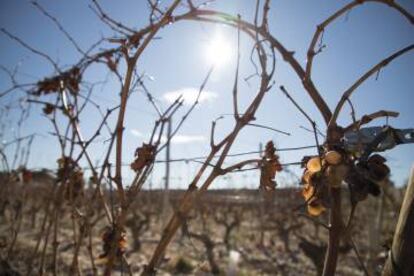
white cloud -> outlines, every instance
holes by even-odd
[[[184,101],[184,104],[189,105],[191,105],[196,101],[199,90],[195,88],[184,88],[177,90],[168,92],[163,95],[163,99],[168,102],[171,103],[178,99],[181,95]],[[216,93],[208,91],[202,91],[199,99],[199,103],[212,101],[218,97]]]
[[[135,136],[138,137],[144,137],[144,135],[139,131],[135,129],[131,129],[133,130],[130,130],[130,133]]]
[[[206,141],[206,137],[199,135],[180,135],[176,134],[171,140],[171,144],[181,144],[198,143]],[[141,133],[141,132],[135,129],[132,129],[131,131],[130,129],[130,133],[136,137],[145,139],[149,139],[149,135]],[[165,136],[161,137],[161,142],[164,143],[168,140],[167,139]]]
[[[171,139],[171,143],[176,144],[185,144],[192,143],[203,142],[207,139],[203,136],[199,135],[176,135]],[[163,137],[161,141],[166,142],[166,137]]]

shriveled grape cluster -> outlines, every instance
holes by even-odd
[[[103,241],[102,248],[103,252],[99,257],[102,259],[106,259],[109,254],[112,248],[115,246],[116,254],[117,257],[122,257],[122,256],[126,251],[127,247],[126,232],[124,229],[119,230],[120,234],[118,240],[114,241],[116,237],[116,232],[114,227],[108,226],[107,226],[103,234],[102,235],[102,243]]]
[[[58,181],[62,181],[65,186],[64,198],[68,200],[75,199],[80,196],[83,192],[84,186],[85,185],[84,178],[83,170],[79,166],[72,158],[68,157],[63,157],[58,160],[58,168],[57,175]]]
[[[352,155],[340,150],[330,150],[321,155],[308,158],[304,161],[305,165],[305,169],[302,178],[303,187],[302,194],[306,202],[308,213],[314,216],[318,216],[328,208],[330,207],[329,189],[339,189],[344,180],[349,186],[351,197],[351,202],[356,203],[366,198],[368,194],[375,196],[380,194],[379,182],[383,181],[388,175],[390,171],[388,167],[385,163],[386,159],[378,154],[374,154],[365,161]]]
[[[45,95],[53,93],[66,89],[72,94],[74,95],[78,93],[80,89],[79,86],[82,78],[81,71],[78,67],[74,67],[69,70],[61,73],[58,75],[49,78],[45,78],[44,80],[38,82],[35,90],[32,94],[36,96]]]
[[[282,167],[279,161],[279,157],[276,153],[275,154],[276,150],[272,141],[270,141],[266,144],[265,153],[262,159],[261,165],[260,188],[265,191],[271,191],[275,190],[277,184],[275,180],[276,172],[282,171]]]

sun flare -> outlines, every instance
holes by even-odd
[[[229,62],[229,61],[234,53],[232,48],[229,42],[221,35],[216,35],[212,40],[208,42],[206,52],[206,56],[207,62],[211,63],[213,65],[218,66],[222,66]]]

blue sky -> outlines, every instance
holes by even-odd
[[[367,3],[353,10],[345,17],[338,20],[325,31],[323,42],[327,47],[314,59],[313,80],[332,109],[344,91],[363,73],[386,56],[414,42],[414,30],[407,20],[394,11],[381,4]],[[217,36],[221,36],[231,49],[236,50],[237,31],[225,26],[194,22],[179,22],[161,30],[157,39],[152,42],[138,63],[138,72],[149,74],[145,84],[161,106],[166,107],[171,93],[190,93],[200,86],[212,62],[206,57],[209,46]],[[266,130],[248,127],[243,131],[232,149],[233,153],[257,150],[260,144],[272,139],[280,148],[313,145],[313,135],[299,126],[310,127],[306,120],[282,94],[277,88],[284,84],[299,103],[317,122],[323,130],[322,118],[302,87],[299,79],[281,57],[277,55],[276,85],[267,95],[257,114],[257,123],[290,132],[290,137]],[[400,111],[400,118],[389,120],[392,126],[402,128],[414,127],[414,81],[413,77],[414,53],[411,52],[399,58],[382,70],[378,79],[371,78],[354,93],[352,99],[358,117],[382,109]],[[180,131],[172,146],[172,158],[178,158],[205,155],[209,150],[210,122],[221,115],[230,113],[232,109],[231,96],[235,66],[235,55],[233,51],[226,62],[215,69],[206,87],[207,94]],[[305,64],[307,48],[317,25],[333,12],[350,1],[272,1],[269,22],[271,32],[290,50],[295,51],[295,56],[301,64]],[[34,47],[48,53],[63,66],[76,63],[80,56],[58,29],[27,1],[19,0],[0,2],[0,26],[15,34]],[[110,37],[115,34],[99,20],[89,7],[90,1],[76,0],[70,1],[39,1],[50,13],[57,17],[82,48],[86,49],[101,37]],[[157,116],[141,91],[136,91],[129,101],[126,121],[124,163],[132,162],[134,149],[145,141]],[[21,82],[33,82],[51,74],[54,68],[1,33],[0,38],[0,64],[8,68],[19,66],[17,77]],[[33,146],[29,167],[56,167],[56,160],[59,156],[59,148],[55,137],[50,135],[50,124],[41,114],[40,107],[35,107],[22,128],[23,134],[38,133]],[[148,20],[148,9],[146,1],[111,1],[100,1],[103,8],[116,19],[130,26],[139,28],[145,26]],[[91,82],[108,81],[97,86],[92,98],[105,108],[117,105],[119,88],[114,78],[105,67],[96,66],[87,71],[84,78]],[[401,146],[385,153],[395,181],[401,184],[407,177],[414,160],[414,144]],[[218,1],[209,6],[235,15],[240,14],[244,20],[253,20],[255,1]],[[238,173],[217,181],[212,187],[258,187],[258,172],[251,171],[244,173]],[[180,162],[172,164],[172,185],[181,188],[187,187],[199,164]],[[241,36],[241,78],[252,74],[254,70],[249,60],[251,42],[247,37]],[[248,82],[240,82],[240,110],[247,104],[256,91],[257,80],[253,79]],[[81,119],[85,136],[92,135],[99,117],[95,109],[90,108]],[[98,163],[102,158],[106,145],[103,137],[90,147],[93,158]],[[315,154],[313,150],[295,152],[280,152],[282,162],[299,161],[304,154]],[[226,116],[218,122],[217,139],[225,134],[233,125],[232,116]],[[161,187],[164,173],[164,164],[158,164],[152,176],[153,187]],[[0,100],[2,105],[15,102],[21,94],[17,91]],[[344,125],[351,122],[350,111],[346,105],[339,120]],[[0,90],[10,87],[7,75],[0,72]],[[406,0],[398,2],[413,14],[414,2]],[[290,180],[290,174],[282,173],[278,176],[280,185]],[[12,139],[16,130],[9,127],[4,136],[5,141]],[[127,180],[132,177],[132,172],[126,166],[123,173]],[[17,109],[9,113],[10,120],[17,120]],[[384,125],[386,120],[379,120],[373,125]],[[227,165],[241,159],[229,158]],[[300,173],[299,168],[291,167],[294,172]],[[159,159],[164,159],[164,153],[160,153]],[[178,122],[180,115],[173,120]]]

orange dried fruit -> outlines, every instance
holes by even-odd
[[[311,183],[311,179],[312,177],[315,173],[312,172],[308,170],[305,170],[305,171],[302,177],[302,182],[305,183],[309,183],[309,184]]]
[[[302,194],[305,199],[305,201],[309,201],[314,195],[315,194],[315,190],[314,186],[313,186],[309,184],[305,184],[302,191]]]
[[[341,154],[336,151],[329,151],[325,154],[325,158],[324,158],[328,164],[334,165],[338,165],[342,160],[342,158]]]
[[[315,172],[319,172],[322,168],[322,166],[321,159],[318,157],[313,157],[308,161],[306,166],[308,170],[315,173]]]

